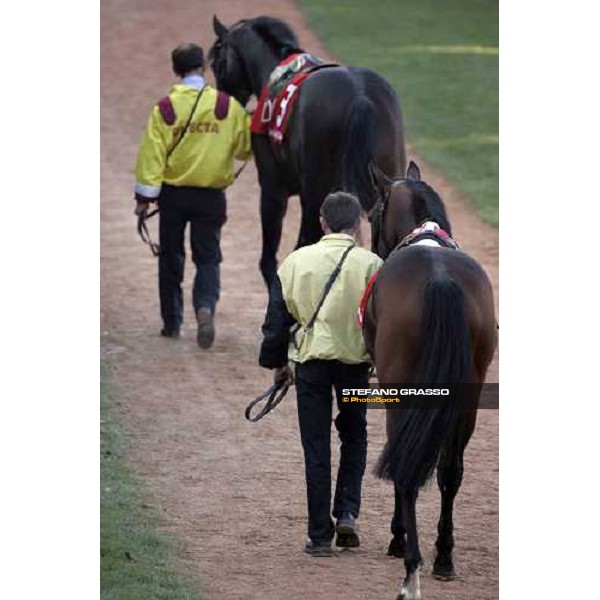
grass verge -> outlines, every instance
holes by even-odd
[[[394,85],[402,104],[407,138],[417,152],[464,194],[472,206],[487,223],[498,227],[498,0],[379,0],[375,2],[360,0],[299,0],[311,27],[319,36],[331,53],[346,64],[368,67],[380,73]]]
[[[195,590],[200,587],[196,582],[184,581],[176,572],[173,560],[175,553],[175,540],[157,532],[158,513],[156,509],[150,507],[139,484],[122,461],[129,442],[118,425],[114,395],[107,379],[107,371],[104,367],[101,371],[101,574],[101,600],[200,600],[201,596]]]

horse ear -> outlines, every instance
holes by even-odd
[[[382,170],[378,166],[371,162],[369,165],[369,173],[370,177],[373,187],[379,191],[383,195],[389,188],[392,182]]]
[[[219,38],[223,38],[227,33],[228,32],[228,28],[218,19],[216,15],[214,15],[213,18],[213,28],[215,33]]]
[[[420,170],[417,164],[413,161],[411,161],[407,170],[407,177],[408,179],[416,181],[420,181],[421,177]]]

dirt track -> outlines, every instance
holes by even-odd
[[[178,342],[161,338],[155,261],[135,233],[132,196],[133,168],[140,133],[152,103],[164,94],[172,82],[168,59],[171,48],[183,41],[197,40],[207,49],[213,38],[210,23],[214,12],[228,25],[243,17],[267,14],[283,18],[295,29],[305,48],[324,56],[324,50],[308,30],[297,8],[287,0],[179,1],[102,0],[102,16],[102,147],[101,232],[102,352],[117,387],[125,423],[137,442],[130,461],[161,507],[164,528],[173,531],[182,542],[184,570],[203,579],[208,600],[233,599],[288,600],[394,598],[404,572],[402,562],[385,557],[393,499],[389,485],[365,475],[361,521],[363,545],[357,553],[345,553],[332,560],[307,558],[301,553],[306,527],[303,467],[293,392],[276,412],[258,424],[248,424],[242,416],[246,402],[269,384],[271,375],[256,365],[266,293],[258,272],[260,241],[256,171],[250,165],[228,193],[228,220],[223,237],[223,295],[218,314],[218,338],[213,349],[204,353],[195,346],[190,286],[191,265],[186,273],[186,337]],[[426,559],[422,590],[428,600],[480,600],[498,598],[498,412],[484,409],[466,455],[465,478],[456,506],[456,565],[462,580],[439,584],[429,576],[440,495],[434,486],[423,493],[419,506],[422,551]],[[482,262],[494,283],[497,298],[498,273],[497,234],[466,210],[458,195],[421,163],[423,176],[439,191],[446,202],[456,235],[465,250]],[[384,411],[369,412],[369,472],[384,442]],[[298,231],[298,203],[291,200],[280,257],[291,250]],[[211,388],[225,382],[237,389],[227,397],[219,397]],[[498,381],[497,359],[489,372],[489,381]]]

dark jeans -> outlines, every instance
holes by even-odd
[[[350,387],[363,388],[368,386],[368,364],[349,365],[333,360],[313,360],[296,366],[296,383],[299,423],[302,443],[304,449],[309,519],[308,534],[314,543],[331,542],[335,530],[331,515],[338,519],[344,511],[358,517],[360,508],[362,479],[366,465],[367,435],[366,407],[342,403],[342,389]],[[331,456],[332,386],[335,390],[339,413],[335,421],[341,443],[341,453],[332,514],[331,509]]]
[[[158,200],[160,210],[159,237],[160,248],[159,265],[159,287],[162,318],[166,328],[180,327],[183,319],[183,301],[181,285],[183,280],[185,259],[184,234],[187,223],[189,222],[192,254],[192,259],[196,267],[196,274],[193,291],[193,303],[195,311],[201,308],[207,308],[214,312],[220,293],[220,265],[222,258],[220,247],[221,229],[226,220],[226,200],[224,192],[220,190],[205,188],[177,187],[164,184]]]

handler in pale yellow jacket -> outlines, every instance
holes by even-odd
[[[214,313],[220,295],[221,229],[226,220],[226,201],[224,190],[234,182],[234,159],[247,160],[251,157],[250,117],[235,99],[209,86],[204,79],[204,58],[202,49],[194,44],[183,44],[172,52],[172,69],[181,79],[180,84],[174,85],[169,94],[154,106],[142,137],[137,163],[135,193],[137,215],[144,213],[152,202],[158,202],[160,219],[159,289],[163,327],[161,335],[178,339],[183,318],[183,300],[181,287],[184,271],[184,234],[186,226],[190,222],[192,257],[197,269],[193,292],[193,302],[198,324],[197,341],[202,348],[210,348],[215,338]]]
[[[362,207],[357,198],[342,191],[328,195],[321,208],[321,223],[326,235],[317,243],[297,250],[288,256],[280,267],[270,294],[259,360],[261,366],[276,370],[275,381],[280,382],[291,378],[288,359],[296,363],[296,386],[300,431],[305,459],[309,519],[306,552],[314,556],[331,556],[331,541],[337,532],[336,545],[340,547],[355,547],[360,544],[355,520],[359,515],[362,479],[366,462],[367,442],[365,405],[346,404],[342,400],[344,388],[368,388],[369,358],[357,319],[357,309],[368,282],[383,262],[378,256],[356,245]],[[331,481],[330,444],[332,413],[332,387],[335,391],[339,413],[335,420],[341,443],[341,454],[333,510],[331,506]]]

